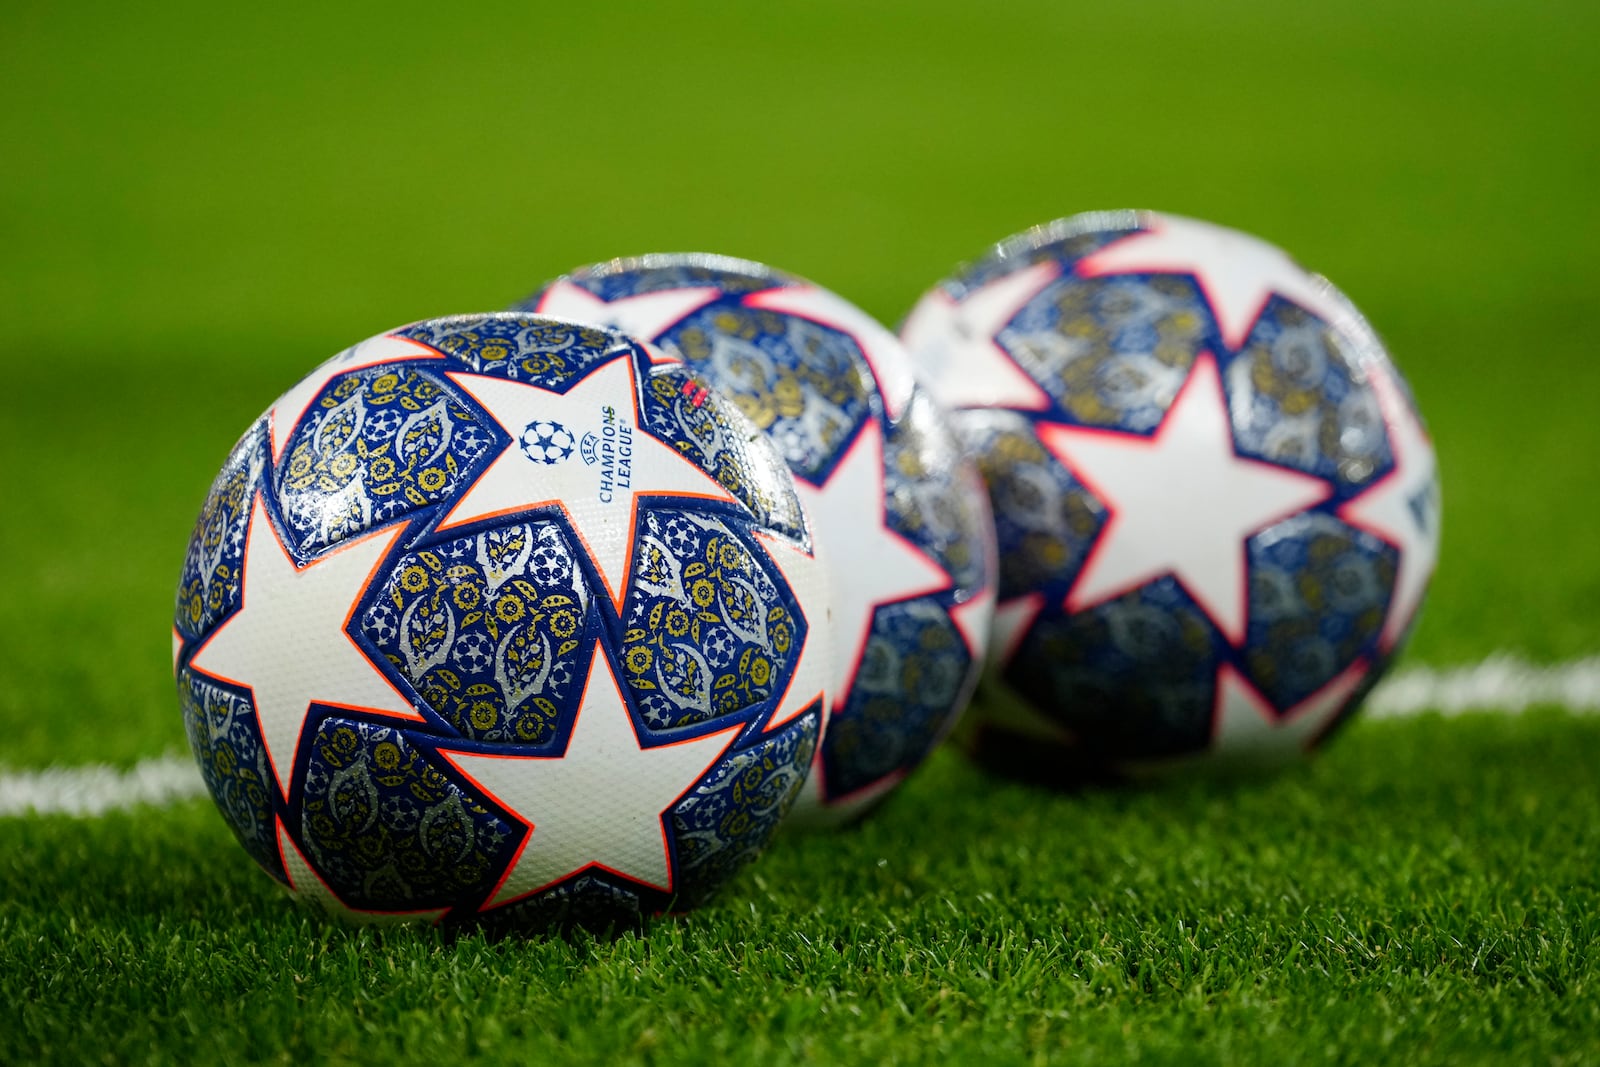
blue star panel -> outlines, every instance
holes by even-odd
[[[541,747],[555,741],[557,725],[574,713],[598,629],[586,584],[567,536],[555,522],[498,524],[469,537],[452,539],[397,556],[362,617],[362,631],[435,711],[464,738]]]
[[[310,740],[300,826],[308,858],[348,906],[382,912],[447,908],[467,897],[485,896],[513,854],[520,834],[455,781],[448,765],[431,761],[403,729],[338,718],[327,718]]]
[[[175,626],[181,637],[190,642],[209,632],[238,606],[242,560],[253,497],[261,485],[266,460],[265,423],[257,422],[237,443],[206,496],[185,556],[176,599]]]
[[[279,504],[298,556],[311,557],[343,539],[452,499],[477,476],[502,443],[500,434],[485,427],[483,419],[438,376],[407,365],[394,369],[380,366],[335,378],[310,405],[291,437],[275,480]]]
[[[746,545],[731,527],[715,516],[653,507],[643,513],[630,591],[624,608],[621,653],[624,680],[652,733],[670,731],[766,704],[782,694],[807,631],[802,621],[785,605],[770,566],[761,564],[765,554]]]
[[[684,902],[691,904],[758,855],[765,842],[792,805],[817,744],[820,711],[808,712],[776,731],[766,734],[722,763],[719,768],[673,809],[672,819],[676,833],[677,860],[685,874]]]
[[[230,828],[252,858],[282,883],[286,880],[277,848],[272,799],[276,788],[252,704],[248,697],[227,687],[214,684],[186,668],[179,673],[179,696],[187,737],[206,784]]]

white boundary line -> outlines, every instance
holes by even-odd
[[[1518,714],[1533,706],[1556,706],[1577,714],[1600,713],[1600,655],[1551,666],[1538,666],[1507,654],[1497,654],[1472,666],[1442,669],[1419,666],[1405,668],[1380,684],[1368,699],[1362,716],[1376,720],[1401,719],[1433,711],[1449,717],[1470,712]],[[168,755],[139,762],[127,771],[100,764],[29,771],[0,768],[0,818],[36,814],[59,814],[86,817],[143,806],[166,806],[205,794],[205,784],[189,755]]]
[[[171,754],[143,761],[124,771],[102,764],[73,767],[53,767],[38,771],[11,771],[0,767],[0,817],[30,814],[63,814],[83,817],[100,815],[113,810],[126,810],[142,805],[167,806],[205,793],[205,785],[191,756]]]
[[[1401,669],[1380,684],[1369,697],[1362,714],[1371,720],[1408,717],[1431,711],[1450,716],[1468,712],[1496,712],[1514,715],[1534,706],[1555,706],[1580,714],[1600,712],[1600,655],[1549,666],[1538,666],[1502,652],[1472,666],[1441,669],[1416,666]]]

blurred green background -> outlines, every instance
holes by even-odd
[[[813,3],[802,5],[375,5],[56,4],[9,0],[0,11],[0,359],[8,389],[0,415],[0,636],[12,654],[0,686],[0,761],[21,766],[96,758],[125,762],[184,744],[166,670],[170,598],[189,528],[209,480],[238,432],[306,369],[353,341],[421,316],[499,308],[554,274],[588,261],[644,251],[711,250],[766,260],[831,286],[892,323],[952,265],[1026,225],[1086,209],[1152,206],[1259,232],[1334,279],[1369,313],[1411,379],[1440,451],[1446,504],[1442,568],[1411,655],[1432,664],[1467,662],[1504,648],[1548,661],[1596,651],[1600,361],[1591,350],[1597,282],[1597,8],[1583,3]]]

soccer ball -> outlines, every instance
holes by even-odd
[[[458,920],[489,913],[507,922],[602,921],[695,904],[762,848],[798,794],[820,738],[830,645],[827,580],[810,546],[811,531],[783,461],[736,409],[678,363],[615,332],[519,313],[428,320],[366,341],[332,358],[284,395],[239,441],[211,489],[190,542],[177,597],[173,660],[188,737],[212,796],[246,851],[297,895],[359,920],[393,917]]]
[[[1390,663],[1412,624],[1438,555],[1439,499],[1434,453],[1406,387],[1368,324],[1335,288],[1257,238],[1206,223],[1146,212],[1080,215],[1017,235],[923,296],[901,333],[984,473],[997,523],[1002,562],[985,723],[974,735],[981,752],[1034,774],[1053,765],[1141,770],[1203,765],[1276,765],[1317,744],[1351,713]]]
[[[586,267],[546,286],[521,306],[526,310],[614,326],[672,352],[742,408],[787,461],[828,558],[835,585],[834,701],[815,769],[795,813],[799,822],[835,824],[866,811],[918,765],[962,714],[981,668],[992,608],[995,564],[992,527],[975,467],[964,458],[940,411],[914,379],[908,354],[893,335],[862,311],[825,289],[757,263],[705,255],[656,255]]]

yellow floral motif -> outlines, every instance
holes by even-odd
[[[276,870],[279,864],[271,799],[277,792],[276,784],[269,786],[270,772],[264,746],[253,732],[241,733],[233,729],[250,706],[246,699],[210,685],[186,670],[180,672],[179,692],[186,734],[212,795],[223,816],[250,853],[267,869]]]
[[[507,593],[498,598],[495,604],[495,615],[500,621],[508,624],[517,622],[524,616],[525,607],[521,599],[514,593]]]
[[[1317,431],[1314,448],[1308,449],[1307,442],[1288,437],[1270,458],[1302,467],[1317,460],[1319,454],[1332,459],[1348,480],[1359,481],[1370,475],[1374,467],[1364,454],[1353,461],[1344,437],[1341,403],[1321,388],[1321,381],[1306,381],[1307,367],[1321,365],[1318,357],[1351,381],[1360,380],[1338,335],[1325,329],[1300,333],[1279,358],[1270,346],[1257,343],[1239,356],[1249,369],[1249,384],[1257,396],[1271,401],[1285,416],[1315,415]],[[1284,308],[1279,315],[1283,326],[1300,328],[1314,321],[1296,309]]]
[[[463,733],[475,738],[540,743],[552,737],[561,709],[537,687],[552,685],[549,672],[578,649],[584,621],[581,602],[568,591],[545,592],[524,578],[514,578],[491,590],[479,563],[446,562],[463,558],[459,550],[426,550],[415,553],[400,567],[386,597],[396,619],[408,619],[405,632],[384,637],[386,658],[405,674],[413,659],[424,663],[411,679],[426,703]],[[528,532],[512,533],[494,543],[491,566],[502,566],[530,548]],[[462,647],[470,648],[468,659],[457,658]],[[533,685],[533,693],[516,687]]]
[[[479,700],[472,703],[468,715],[469,720],[478,731],[487,731],[493,728],[498,718],[497,708],[491,703],[484,700]]]
[[[647,401],[641,409],[652,432],[660,435],[688,459],[699,466],[733,496],[743,502],[759,517],[791,514],[798,507],[792,496],[776,499],[773,491],[782,488],[782,472],[775,469],[773,478],[752,477],[752,460],[765,458],[748,447],[749,430],[734,422],[725,404],[730,391],[722,381],[716,396],[706,396],[702,379],[685,374],[680,367],[658,371],[649,378]],[[760,428],[769,427],[773,419],[750,410],[735,389],[731,397]]]
[[[719,375],[721,387],[760,429],[770,429],[777,420],[797,418],[804,414],[810,396],[845,410],[858,410],[867,403],[869,387],[855,361],[859,356],[842,336],[827,334],[819,328],[809,335],[805,351],[770,361],[738,360],[732,374]],[[721,310],[710,320],[710,331],[697,325],[684,329],[677,338],[677,346],[691,366],[710,360],[715,353],[715,334],[752,344],[761,338],[781,338],[786,346],[791,328],[786,316],[761,309],[730,307]],[[849,426],[834,427],[836,435],[848,432]],[[830,337],[838,343],[824,351]],[[838,442],[823,441],[824,449]]]
[[[657,596],[634,610],[623,636],[622,662],[629,684],[640,693],[671,692],[675,700],[669,717],[678,725],[737,710],[769,697],[784,662],[774,662],[768,651],[782,657],[790,652],[794,638],[793,620],[785,607],[760,603],[752,583],[765,580],[751,573],[758,567],[745,546],[726,534],[712,533],[698,547],[698,557],[683,562],[676,593]],[[653,544],[641,558],[636,573],[641,580],[666,585],[674,571],[672,560]],[[701,656],[735,656],[723,668]],[[708,663],[716,671],[713,677],[705,673]]]
[[[416,370],[363,376],[361,372],[343,376],[317,404],[322,416],[313,429],[298,431],[288,456],[282,485],[286,500],[291,506],[297,496],[338,493],[359,482],[367,499],[380,502],[392,497],[419,508],[439,501],[460,474],[462,461],[476,457],[476,449],[462,454],[454,444],[454,427],[475,422],[473,413],[450,402],[439,385]],[[384,424],[399,431],[395,437],[372,436],[375,417],[395,421]]]
[[[579,618],[576,612],[569,608],[562,607],[550,612],[549,622],[552,633],[558,638],[567,639],[576,634],[579,627]],[[549,608],[552,603],[570,603],[572,598],[557,595],[546,599],[544,606]]]
[[[779,378],[773,385],[771,392],[771,405],[777,416],[792,418],[802,414],[805,406],[805,396],[803,387],[799,379],[791,374]]]
[[[187,623],[192,633],[205,628],[208,614],[214,617],[230,603],[238,588],[238,568],[228,561],[227,544],[232,532],[246,522],[255,486],[249,459],[258,442],[247,436],[240,444],[209,492],[198,521],[185,564],[184,576],[176,597],[178,624]]]
[[[1060,378],[1051,390],[1064,397],[1067,410],[1078,420],[1089,425],[1117,425],[1125,416],[1123,407],[1106,401],[1102,385],[1113,372],[1124,377],[1136,373],[1120,362],[1115,331],[1107,325],[1137,310],[1135,303],[1110,280],[1082,279],[1061,288],[1054,299],[1060,317],[1055,332],[1075,343],[1072,360],[1062,363],[1031,346],[1016,353],[1026,364],[1041,363],[1041,372]],[[1169,367],[1186,368],[1192,364],[1203,342],[1203,322],[1193,307],[1193,294],[1184,280],[1158,276],[1150,281],[1150,289],[1169,299],[1169,306],[1151,322],[1158,339],[1152,353],[1157,362]]]
[[[319,734],[313,743],[315,767],[306,787],[303,827],[309,849],[338,859],[321,870],[345,899],[368,908],[403,908],[455,899],[464,889],[485,885],[505,859],[490,852],[505,845],[504,827],[494,836],[483,833],[498,822],[488,809],[457,789],[450,780],[390,728],[341,725],[331,734]],[[354,736],[355,746],[349,749],[338,742],[343,734]],[[394,812],[411,813],[397,820]]]

